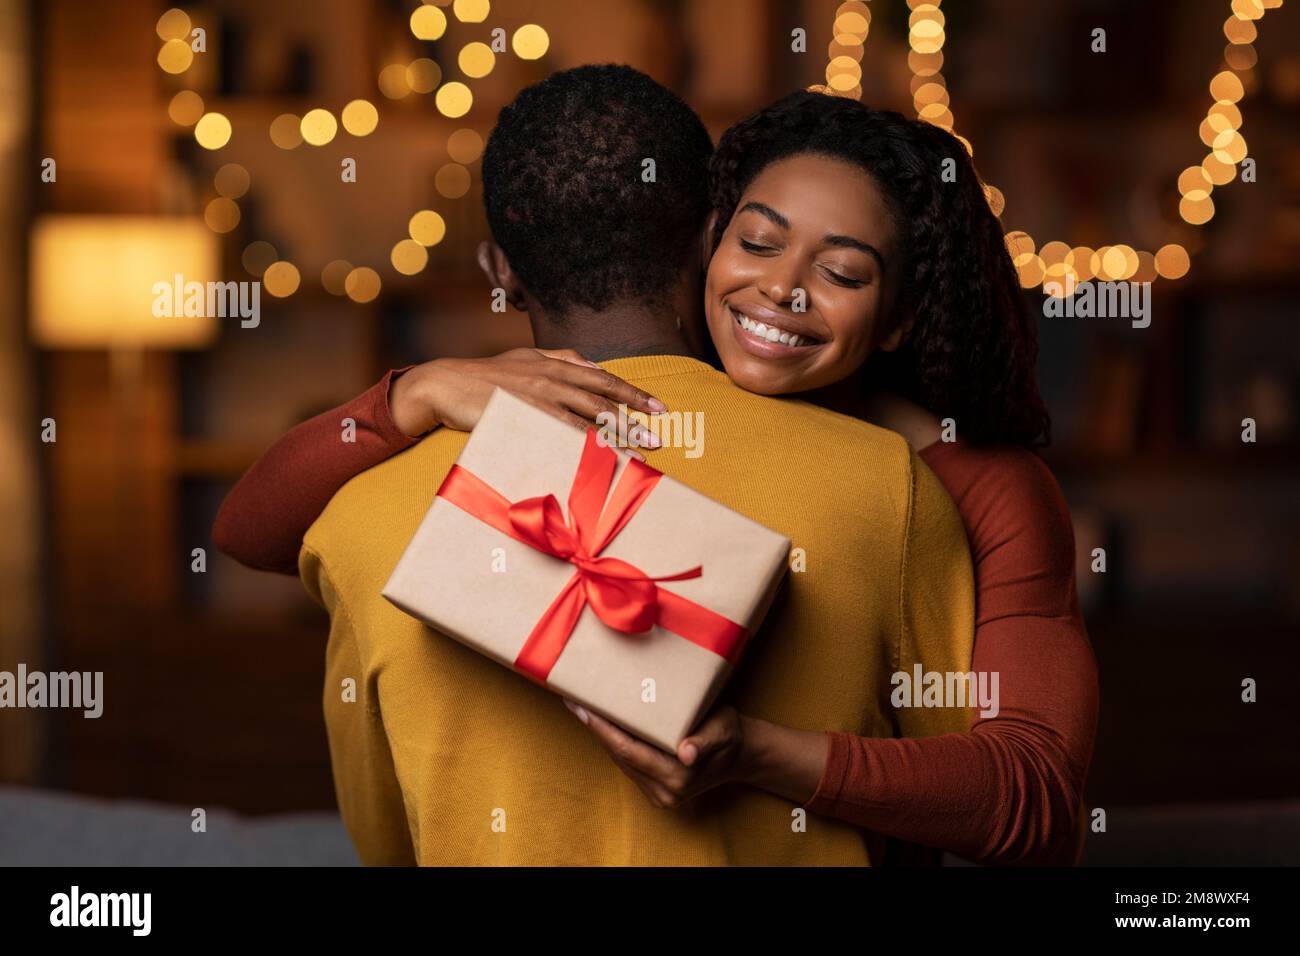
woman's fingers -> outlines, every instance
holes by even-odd
[[[612,425],[618,447],[628,447],[645,443],[638,440],[644,430],[636,422],[621,414],[619,408],[607,399],[572,385],[557,382],[556,401],[608,432]]]
[[[600,366],[586,359],[574,349],[536,349],[535,351],[546,357],[557,359],[581,366],[598,369]]]
[[[617,376],[600,368],[591,368],[581,365],[574,364],[563,371],[565,380],[594,394],[599,395],[637,410],[651,414],[661,413],[667,409],[663,402]]]
[[[658,447],[659,439],[648,429],[623,413],[621,409],[610,401],[576,386],[557,383],[556,400],[603,429],[613,428],[618,446],[623,448],[644,447]]]
[[[616,761],[620,769],[637,784],[654,807],[661,809],[670,808],[675,802],[675,796],[653,778],[623,763]]]
[[[648,776],[658,783],[670,779],[677,767],[677,761],[653,747],[633,737],[609,721],[588,710],[589,720],[588,725],[610,752],[621,762],[631,769]]]

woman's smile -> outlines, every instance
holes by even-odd
[[[808,356],[827,343],[823,337],[815,335],[807,323],[787,314],[756,304],[748,305],[725,301],[732,318],[733,335],[740,346],[759,358],[776,359]]]

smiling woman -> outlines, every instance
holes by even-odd
[[[710,331],[730,375],[745,388],[765,395],[811,390],[840,381],[862,367],[873,349],[894,350],[902,340],[903,324],[881,329],[879,319],[894,312],[902,280],[900,257],[895,254],[900,238],[888,200],[875,180],[863,168],[843,160],[815,154],[802,154],[774,162],[757,174],[741,196],[739,208],[723,231],[708,272],[705,299]]]
[[[747,389],[764,394],[811,392],[834,385],[853,399],[845,411],[861,414],[863,368],[872,388],[897,392],[939,417],[954,418],[968,441],[1044,445],[1049,422],[1033,376],[1037,343],[998,221],[988,205],[980,177],[960,141],[940,128],[840,97],[802,91],[787,96],[732,127],[722,136],[711,165],[713,255],[706,280],[705,303],[709,328],[729,374]],[[814,340],[811,346],[791,348],[779,340],[785,330]],[[945,167],[956,171],[955,182],[940,176]],[[776,342],[769,341],[771,327],[779,329]]]

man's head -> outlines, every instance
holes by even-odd
[[[561,325],[573,312],[601,312],[627,302],[670,309],[687,271],[700,265],[700,237],[709,209],[707,167],[713,144],[699,118],[680,98],[641,72],[625,66],[585,66],[557,73],[524,91],[501,112],[483,155],[483,184],[487,217],[495,244],[480,250],[480,261],[491,280],[504,286],[515,305],[545,312],[549,320]]]

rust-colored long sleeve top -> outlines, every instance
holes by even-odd
[[[911,739],[861,737],[842,732],[827,732],[827,767],[806,809],[902,840],[939,848],[982,863],[1069,863],[1076,848],[1082,793],[1092,753],[1098,706],[1096,666],[1079,609],[1074,582],[1074,541],[1068,510],[1054,478],[1036,455],[1016,448],[978,448],[958,442],[933,444],[919,453],[952,496],[970,540],[978,595],[973,672],[998,673],[997,716],[977,717],[970,732]],[[296,574],[303,535],[346,481],[416,442],[392,423],[387,395],[398,368],[356,399],[293,428],[251,467],[223,502],[213,532],[215,547],[252,568]],[[355,421],[355,441],[342,442],[343,421]]]

